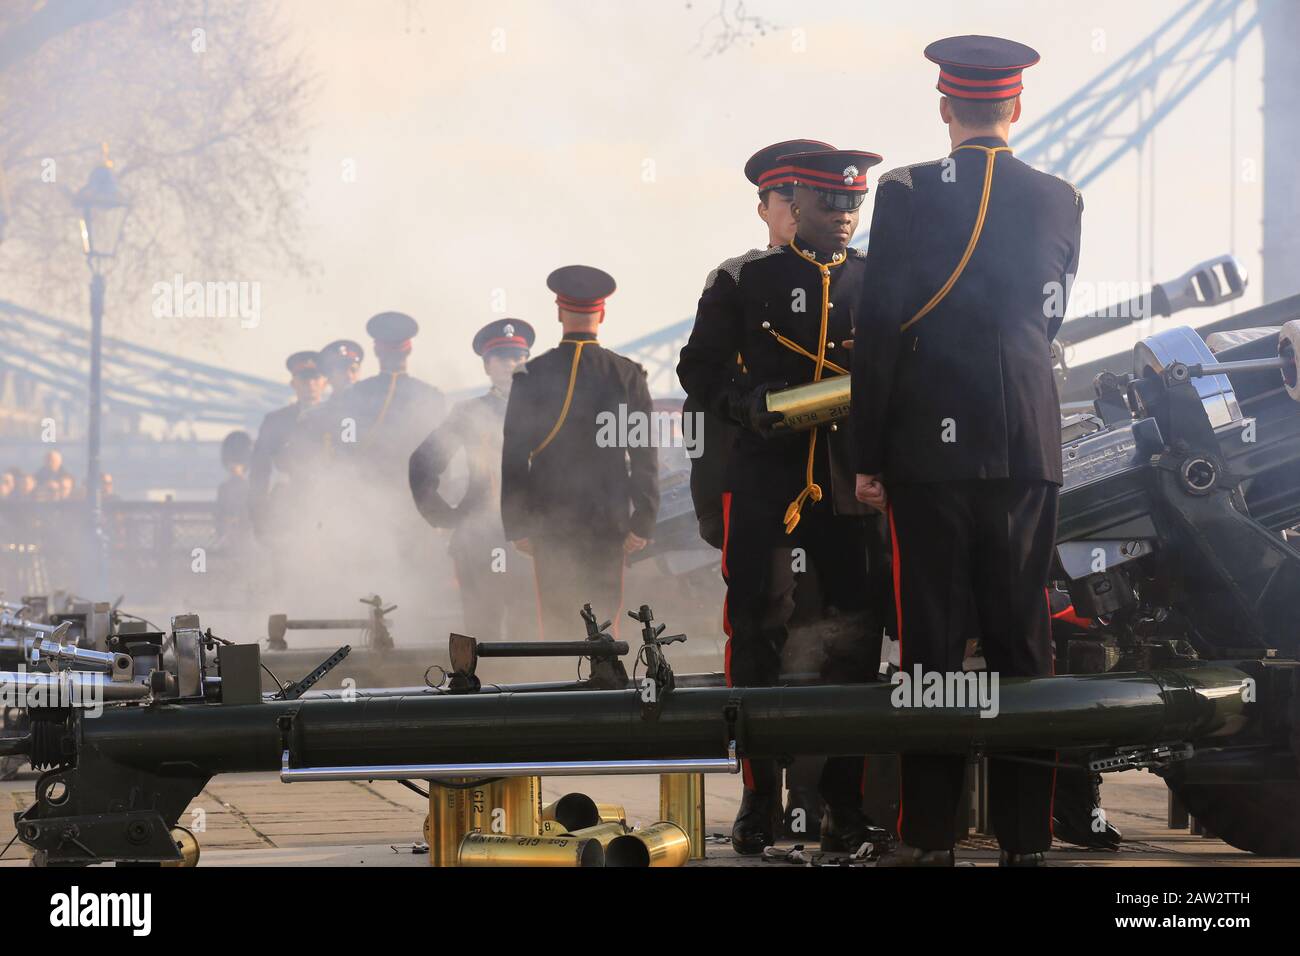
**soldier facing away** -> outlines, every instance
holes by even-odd
[[[995,37],[965,36],[936,41],[924,53],[940,66],[940,112],[954,148],[947,158],[891,171],[880,177],[853,357],[852,416],[858,499],[891,514],[901,671],[961,672],[969,610],[973,605],[988,668],[1004,677],[1051,674],[1052,647],[1046,590],[1052,558],[1061,467],[1059,406],[1049,347],[1063,319],[1046,302],[1062,301],[1079,261],[1082,200],[1074,186],[1014,159],[1008,146],[1011,125],[1019,118],[1022,71],[1040,59],[1028,46]],[[963,756],[901,756],[900,847],[881,860],[882,865],[953,865],[954,821],[965,765]],[[989,806],[1005,865],[1037,865],[1051,844],[1052,767],[997,758],[990,760]],[[1028,755],[1050,764],[1053,753]]]
[[[609,421],[644,420],[643,436],[649,436],[653,408],[643,367],[599,345],[596,333],[605,316],[605,299],[615,291],[615,280],[602,270],[577,264],[559,269],[549,275],[547,285],[555,293],[563,336],[560,345],[531,360],[515,372],[505,418],[502,459],[501,514],[506,537],[533,559],[543,639],[580,640],[585,634],[580,617],[582,605],[589,602],[600,621],[611,620],[617,633],[622,605],[622,586],[625,555],[644,548],[653,533],[659,505],[657,450],[651,440],[624,441],[617,431],[610,441]]]

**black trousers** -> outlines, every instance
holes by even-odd
[[[889,485],[901,667],[909,675],[918,663],[926,672],[961,672],[966,638],[973,633],[968,613],[973,606],[988,669],[1002,677],[1050,675],[1054,669],[1047,591],[1055,535],[1058,489],[1056,485],[1043,481],[985,480],[936,483],[893,483]],[[951,849],[966,757],[957,755],[902,755],[899,834],[906,844],[928,850]],[[990,814],[1000,845],[1010,852],[1038,852],[1050,848],[1054,769],[1022,762],[991,759],[989,786]],[[1051,751],[1020,755],[1051,762]]]
[[[827,619],[827,637],[810,667],[824,683],[861,682],[872,679],[879,662],[880,628],[884,613],[878,598],[884,589],[868,587],[869,566],[875,564],[878,577],[885,567],[883,541],[872,519],[834,514],[827,500],[806,508],[794,534],[785,535],[783,517],[788,501],[729,491],[724,496],[724,534],[722,572],[727,585],[723,623],[728,639],[724,658],[728,686],[775,686],[780,681],[782,656],[795,606],[796,575],[804,568],[816,571],[823,611]],[[862,792],[863,758],[856,755],[828,758],[819,779],[823,798],[833,803],[859,800]],[[770,786],[775,770],[745,760],[744,775],[746,787]],[[873,550],[880,561],[868,561]]]
[[[532,539],[541,639],[556,641],[584,640],[586,633],[580,613],[584,604],[590,604],[599,624],[607,620],[614,622],[608,633],[618,635],[622,610],[622,597],[624,562],[623,535],[594,535],[577,532],[565,534],[544,534]]]
[[[522,641],[536,639],[538,630],[535,590],[527,556],[520,554],[504,539],[483,539],[461,540],[454,536],[450,553],[453,561],[462,604],[465,633],[482,641]]]

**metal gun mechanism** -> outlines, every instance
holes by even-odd
[[[638,687],[642,699],[641,718],[649,720],[657,719],[663,700],[675,687],[674,673],[663,652],[664,647],[673,643],[686,641],[686,635],[680,634],[662,637],[666,624],[654,624],[653,612],[649,605],[642,604],[636,612],[628,611],[629,618],[642,623],[642,646],[638,655],[638,662],[644,664],[646,672]]]
[[[624,689],[629,685],[626,670],[620,658],[630,652],[628,642],[614,640],[607,632],[613,622],[608,621],[598,624],[590,604],[585,604],[580,614],[587,630],[584,641],[481,642],[472,637],[453,633],[449,637],[449,655],[451,666],[447,689],[453,693],[475,693],[481,689],[481,682],[475,673],[479,658],[490,657],[524,658],[563,657],[584,658],[590,660],[591,670],[585,685],[591,690]]]
[[[1161,745],[1142,748],[1121,748],[1110,754],[1090,759],[1087,766],[1091,773],[1108,773],[1136,769],[1149,769],[1155,771],[1160,771],[1177,762],[1191,759],[1194,755],[1194,747],[1189,743]]]
[[[386,652],[394,647],[394,643],[385,616],[396,610],[397,605],[385,606],[380,595],[373,595],[358,600],[370,608],[367,618],[311,619],[291,619],[285,614],[273,614],[268,617],[267,627],[268,631],[267,646],[271,651],[285,651],[289,649],[285,638],[288,630],[346,630],[355,629],[361,631],[362,646]]]
[[[350,645],[343,645],[329,657],[300,680],[288,683],[275,697],[284,700],[296,700],[317,683],[347,657],[351,650]]]

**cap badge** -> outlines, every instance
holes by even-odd
[[[504,336],[508,337],[512,337],[515,332],[514,328],[512,324],[507,323],[503,328],[503,332]]]
[[[857,167],[853,165],[849,165],[843,169],[843,181],[845,185],[852,185],[855,178],[859,175],[859,171]]]

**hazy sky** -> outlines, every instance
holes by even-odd
[[[559,339],[553,300],[543,281],[553,267],[578,262],[601,266],[618,279],[601,340],[615,345],[691,314],[706,275],[719,261],[765,241],[741,164],[757,147],[800,135],[884,154],[884,169],[946,154],[946,131],[937,118],[936,68],[920,54],[931,39],[963,33],[1001,34],[1029,43],[1044,59],[1026,74],[1025,124],[1057,104],[1141,41],[1183,3],[1166,0],[930,0],[926,4],[848,0],[810,3],[750,0],[743,9],[776,27],[710,56],[719,0],[528,0],[483,4],[433,0],[289,0],[284,13],[320,80],[309,145],[307,251],[320,270],[314,277],[252,276],[262,282],[262,324],[210,360],[281,379],[285,354],[345,335],[365,341],[363,321],[378,310],[406,310],[421,322],[411,371],[449,390],[480,384],[483,373],[468,344],[479,325],[502,314],[533,321],[544,349]],[[1161,126],[1144,178],[1133,155],[1087,188],[1080,282],[1129,282],[1148,278],[1147,237],[1133,217],[1154,198],[1154,279],[1170,278],[1201,259],[1234,249],[1249,270],[1258,271],[1260,181],[1244,171],[1260,156],[1261,44],[1257,34],[1246,41],[1237,60],[1235,144],[1229,134],[1234,84],[1225,64]]]

